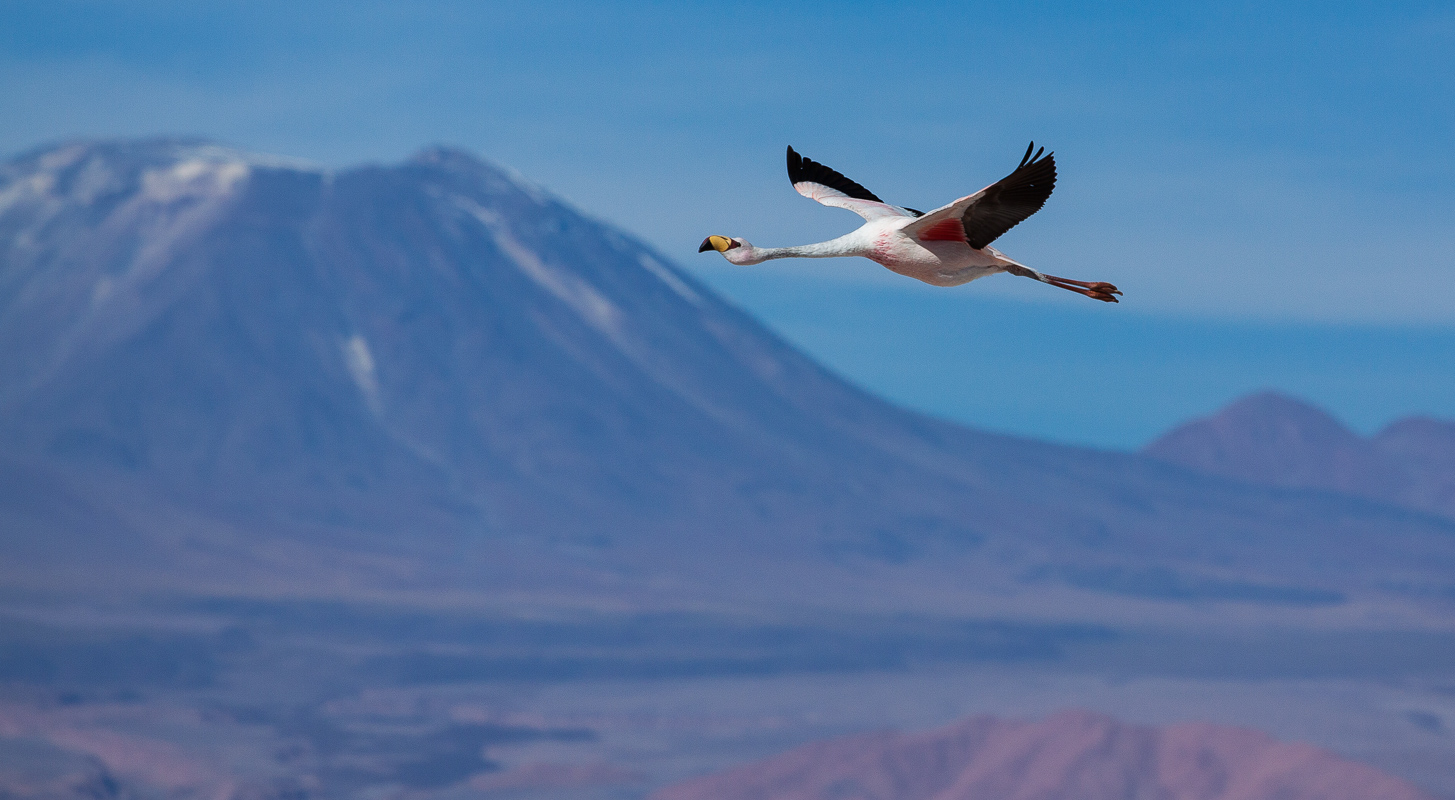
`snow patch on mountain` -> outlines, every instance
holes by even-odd
[[[235,191],[238,184],[247,178],[250,172],[248,165],[240,161],[216,162],[194,159],[181,162],[166,168],[147,170],[142,177],[143,196],[149,200],[161,203],[170,203],[186,197],[207,197],[230,194]]]
[[[579,277],[552,268],[535,253],[515,238],[498,214],[463,196],[456,196],[455,203],[487,227],[497,245],[525,275],[572,308],[589,324],[621,345],[622,341],[621,312],[604,294]]]
[[[680,296],[697,306],[701,306],[703,302],[702,297],[666,267],[647,254],[642,254],[639,258],[639,263]]]
[[[356,334],[341,343],[341,349],[348,371],[362,394],[369,408],[376,416],[380,416],[382,408],[377,377],[375,373],[375,362],[367,341],[361,336]]]

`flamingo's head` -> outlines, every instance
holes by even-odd
[[[699,248],[699,252],[705,252],[709,250],[715,250],[721,253],[725,259],[734,264],[743,265],[750,265],[761,263],[764,259],[758,256],[756,249],[749,243],[742,239],[713,235],[704,239]]]

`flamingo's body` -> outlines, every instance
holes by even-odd
[[[790,146],[787,151],[789,177],[798,192],[825,205],[853,210],[867,221],[858,230],[829,241],[796,247],[758,248],[739,238],[711,236],[704,240],[698,252],[716,249],[731,263],[750,266],[773,258],[863,256],[895,272],[937,286],[957,286],[1000,271],[1032,278],[1110,303],[1121,293],[1110,283],[1077,281],[1046,275],[1022,265],[990,246],[990,242],[1041,208],[1054,187],[1056,176],[1053,155],[1035,151],[1033,143],[1015,171],[1000,181],[928,214],[886,203],[860,185],[832,169],[797,154]]]

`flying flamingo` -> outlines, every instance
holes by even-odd
[[[740,238],[708,236],[698,251],[717,250],[732,264],[753,265],[775,258],[864,256],[895,272],[941,287],[957,286],[1000,271],[1031,278],[1102,301],[1115,303],[1121,292],[1111,283],[1079,281],[1043,274],[1005,256],[989,244],[1042,207],[1054,189],[1056,177],[1054,156],[1035,149],[1033,141],[1017,168],[1005,178],[977,192],[928,213],[888,204],[864,187],[829,167],[797,154],[790,145],[787,150],[788,174],[797,192],[824,205],[850,210],[867,220],[859,229],[830,241],[793,247],[759,248]]]

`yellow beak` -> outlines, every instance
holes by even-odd
[[[723,252],[736,246],[735,243],[726,237],[713,235],[704,239],[699,248],[699,252],[705,252],[710,249]]]

